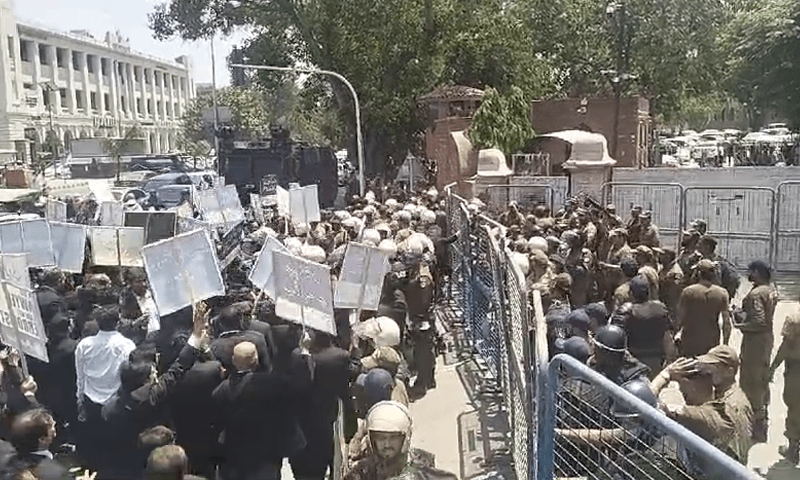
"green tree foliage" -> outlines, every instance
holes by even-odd
[[[481,105],[475,115],[473,123],[469,130],[468,135],[473,144],[483,148],[496,148],[502,151],[507,157],[518,151],[534,138],[535,134],[530,122],[530,104],[519,87],[512,87],[507,95],[502,95],[492,88],[487,89]]]
[[[730,74],[727,80],[727,86],[737,99],[751,107],[757,117],[767,111],[774,111],[785,116],[796,126],[800,124],[800,3],[795,0],[767,0],[749,9],[742,9],[732,22],[724,40],[725,47],[731,52],[727,70]]]
[[[217,90],[217,104],[222,107],[229,107],[232,114],[232,123],[236,130],[245,138],[257,138],[269,134],[270,113],[266,107],[264,95],[255,87],[228,87]],[[205,92],[191,101],[187,107],[182,117],[182,124],[183,134],[187,141],[198,141],[203,140],[211,144],[214,143],[213,129],[209,128],[203,119],[203,112],[213,108],[213,98],[211,92]]]

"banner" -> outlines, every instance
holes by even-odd
[[[125,218],[124,225],[130,227],[140,227],[144,228],[145,236],[145,245],[176,236],[176,212],[162,211],[159,212],[125,212]]]
[[[83,269],[86,241],[87,235],[86,226],[78,224],[50,222],[50,226],[56,267],[67,272],[81,273]]]
[[[273,174],[269,174],[262,177],[260,188],[260,196],[269,196],[276,195],[276,190],[278,186],[278,176]]]
[[[225,295],[225,288],[216,258],[216,253],[210,238],[205,230],[195,230],[195,231],[145,246],[142,250],[143,261],[155,302],[161,317],[211,297]]]
[[[123,204],[120,202],[103,201],[100,205],[100,226],[123,226],[124,214]]]
[[[178,235],[191,232],[195,230],[203,230],[207,231],[212,239],[217,239],[217,232],[210,223],[197,219],[178,216],[176,223],[176,234]]]
[[[144,265],[140,253],[144,244],[144,229],[135,227],[90,227],[89,233],[92,255],[92,264],[100,266],[125,266],[140,267]]]
[[[290,211],[290,204],[289,191],[277,185],[276,190],[276,196],[278,215],[284,217],[289,217]]]
[[[332,288],[329,267],[278,251],[273,251],[273,270],[281,273],[275,276],[276,295],[275,302],[275,311],[277,315],[290,321],[333,335],[337,334],[333,313]]]
[[[41,267],[54,266],[56,262],[52,244],[50,226],[46,220],[42,219],[8,222],[0,224],[0,252],[5,253],[26,253],[29,267]]]
[[[67,222],[67,204],[56,199],[48,198],[47,201],[45,211],[45,217],[48,221]]]
[[[249,275],[249,279],[253,285],[260,289],[273,300],[276,298],[276,292],[273,259],[273,252],[277,251],[282,253],[289,254],[289,252],[283,244],[277,239],[268,235]]]
[[[2,265],[2,277],[0,281],[2,285],[2,295],[0,295],[0,337],[5,344],[15,348],[24,354],[29,355],[44,362],[49,362],[46,345],[47,338],[40,313],[36,294],[31,287],[28,272],[28,267],[25,263],[25,255],[0,255],[0,261]]]
[[[336,285],[334,296],[334,304],[336,308],[346,308],[368,310],[377,310],[379,305],[385,276],[389,271],[390,267],[388,256],[376,248],[354,242],[350,242],[347,247],[339,279]]]
[[[321,218],[320,215],[317,184],[288,190],[289,198],[289,214],[294,224],[304,223],[319,222]]]

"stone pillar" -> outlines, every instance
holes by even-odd
[[[74,80],[72,65],[72,52],[71,48],[66,50],[67,59],[66,64],[68,97],[70,104],[70,113],[74,115],[77,109],[77,103],[76,99],[77,95],[76,90],[76,82]],[[85,107],[88,115],[89,106],[89,98],[86,80],[84,77],[83,87]],[[56,54],[57,56],[57,49]]]

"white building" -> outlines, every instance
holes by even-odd
[[[191,73],[191,60],[184,55],[174,60],[160,59],[131,50],[129,43],[118,34],[108,33],[101,42],[82,30],[63,33],[16,21],[11,0],[0,0],[0,150],[16,150],[28,159],[34,142],[46,142],[52,113],[53,129],[66,150],[73,138],[110,137],[121,136],[136,123],[146,135],[147,149],[154,154],[175,150],[181,116],[190,100],[196,95]]]

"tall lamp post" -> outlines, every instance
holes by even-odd
[[[230,67],[235,68],[263,70],[285,72],[292,72],[323,75],[331,76],[340,80],[347,86],[354,100],[355,110],[357,154],[359,169],[359,190],[362,197],[365,193],[366,188],[365,177],[365,170],[362,139],[361,123],[360,106],[357,94],[351,83],[343,76],[336,72],[311,68],[293,67],[284,67],[264,65],[231,64]]]
[[[49,141],[52,155],[52,160],[55,168],[55,162],[57,154],[54,136],[55,134],[53,120],[53,100],[50,95],[59,88],[51,81],[47,82],[43,82],[38,85],[43,88],[43,93],[47,95],[48,102],[49,122],[49,131],[47,137]]]

